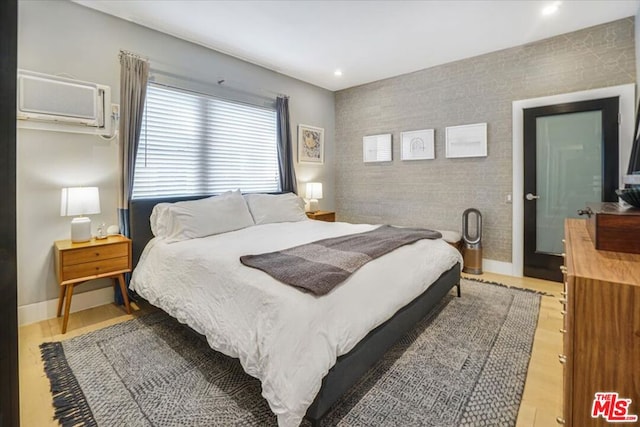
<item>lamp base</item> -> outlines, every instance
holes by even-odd
[[[87,217],[75,217],[71,222],[71,239],[72,243],[87,242],[91,240],[91,220]]]
[[[317,210],[318,212],[318,200],[316,199],[310,199],[309,202],[309,212],[311,213],[315,213]]]

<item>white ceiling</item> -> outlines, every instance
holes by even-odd
[[[546,1],[483,1],[479,0],[455,1],[287,1],[127,0],[72,0],[77,3],[228,54],[330,90],[338,90],[497,50],[519,45],[626,17],[635,15],[640,5],[640,0],[566,0],[562,2]],[[544,16],[541,9],[553,3],[561,3],[556,14]],[[342,70],[342,77],[333,76],[336,69]]]

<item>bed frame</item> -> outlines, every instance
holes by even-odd
[[[392,346],[409,331],[426,315],[431,311],[454,286],[457,288],[457,296],[460,297],[460,264],[456,265],[441,275],[426,291],[400,310],[391,318],[373,330],[348,353],[339,357],[323,380],[321,389],[306,413],[306,418],[310,420],[313,427],[319,426],[322,418],[329,410],[384,354]],[[131,200],[129,213],[132,244],[133,266],[135,267],[145,246],[152,237],[149,219],[154,205],[163,202],[173,202],[199,199],[208,196],[194,196],[157,199]]]

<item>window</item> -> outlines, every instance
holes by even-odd
[[[217,194],[230,190],[240,189],[244,192],[278,192],[280,188],[277,148],[276,110],[234,102],[150,83],[148,88],[134,175],[133,198]]]

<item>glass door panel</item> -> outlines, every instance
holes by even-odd
[[[559,254],[563,252],[562,237],[564,233],[564,218],[578,218],[577,210],[585,207],[585,201],[601,201],[602,187],[603,141],[602,110],[544,116],[536,118],[536,155],[537,161],[536,186],[538,199],[536,205],[536,253]]]

